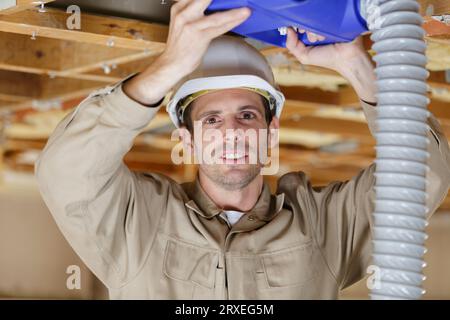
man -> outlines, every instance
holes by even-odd
[[[167,46],[163,54],[143,72],[113,87],[92,94],[58,125],[36,164],[36,174],[43,197],[62,232],[80,257],[109,289],[111,298],[168,299],[276,299],[337,298],[339,291],[363,277],[371,257],[370,217],[373,210],[374,187],[373,164],[349,181],[333,183],[323,188],[312,188],[303,172],[292,172],[280,178],[276,194],[272,195],[261,174],[262,162],[250,163],[250,155],[256,152],[239,131],[277,129],[284,97],[276,88],[270,68],[259,52],[237,39],[220,36],[244,21],[250,13],[247,7],[206,16],[202,14],[211,0],[182,0],[172,7]],[[158,111],[162,99],[173,86],[176,92],[167,107],[171,118],[183,131],[183,143],[187,149],[201,155],[207,146],[222,163],[200,163],[197,178],[193,183],[178,184],[164,175],[133,173],[124,165],[122,158],[131,147],[134,139]],[[352,43],[306,48],[298,40],[295,32],[289,28],[287,47],[302,63],[334,69],[348,79],[358,94],[371,130],[374,126],[375,96],[373,67],[359,40]],[[435,119],[430,117],[430,139],[429,208],[434,211],[445,196],[449,187],[448,144]],[[204,133],[195,136],[196,129],[213,129],[224,137],[220,143],[207,140]],[[243,141],[245,148],[229,152],[228,147]],[[318,35],[308,34],[312,41],[320,39]],[[269,133],[267,144],[274,138]]]

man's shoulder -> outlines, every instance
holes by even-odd
[[[333,189],[333,185],[343,183],[339,181],[333,181],[327,184],[321,185],[312,185],[310,178],[305,172],[301,171],[293,171],[284,174],[278,179],[277,186],[277,193],[298,194],[298,192],[303,193],[303,195],[307,194],[312,195],[317,193],[321,193],[325,192],[330,189]]]
[[[156,172],[139,172],[137,171],[132,173],[135,175],[140,187],[146,188],[150,187],[151,188],[156,189],[160,192],[167,192],[176,193],[183,192],[182,184],[176,181],[172,178],[165,174]]]
[[[301,171],[294,171],[283,174],[280,178],[278,178],[277,184],[277,188],[280,189],[286,189],[286,188],[291,190],[293,187],[297,187],[301,185],[306,186],[310,183],[309,177],[307,176],[305,172]]]

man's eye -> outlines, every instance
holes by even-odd
[[[205,124],[214,124],[218,122],[219,122],[217,118],[215,117],[208,117],[210,118],[206,118],[204,121]]]
[[[242,119],[248,120],[256,118],[255,117],[255,115],[253,113],[249,112],[246,112],[242,114]]]

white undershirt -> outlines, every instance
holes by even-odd
[[[237,211],[229,210],[225,210],[222,212],[226,215],[228,222],[232,225],[234,225],[241,217],[244,213]]]

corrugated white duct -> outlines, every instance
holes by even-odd
[[[376,198],[374,216],[373,263],[380,268],[380,281],[371,290],[371,299],[420,299],[424,292],[422,285],[424,278],[422,270],[425,265],[423,258],[425,251],[424,242],[427,236],[424,230],[427,224],[426,187],[427,158],[428,132],[427,118],[429,114],[427,107],[429,100],[426,95],[428,73],[425,67],[426,63],[424,33],[422,26],[422,18],[419,12],[419,4],[413,0],[367,0],[364,7],[369,27],[372,31],[373,49],[377,53],[375,57],[378,92],[376,147]]]

